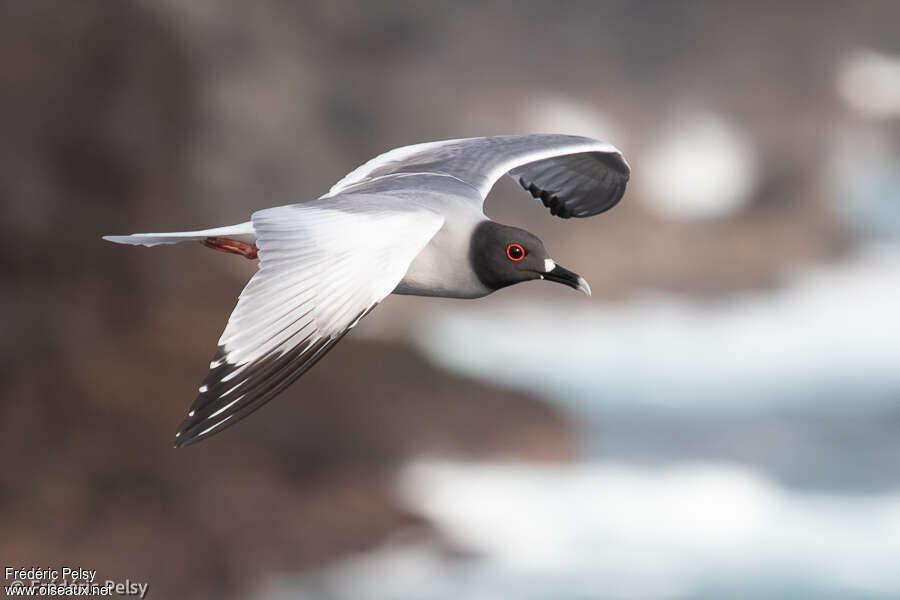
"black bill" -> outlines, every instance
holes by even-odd
[[[589,285],[585,279],[579,275],[560,266],[555,265],[553,269],[544,274],[543,278],[547,280],[563,284],[583,292],[590,297],[591,290]]]

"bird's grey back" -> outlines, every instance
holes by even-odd
[[[385,175],[348,188],[345,192],[317,199],[303,204],[329,210],[347,211],[352,213],[428,211],[438,214],[444,218],[443,226],[413,261],[394,293],[415,295],[468,298],[481,297],[490,292],[477,277],[469,261],[469,245],[474,228],[486,218],[481,209],[481,196],[473,187],[449,175],[425,173]]]

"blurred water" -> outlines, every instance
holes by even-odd
[[[511,582],[522,598],[715,598],[728,589],[727,597],[769,597],[777,590],[810,595],[826,590],[853,592],[859,597],[896,597],[900,592],[900,570],[895,568],[900,545],[900,490],[871,496],[787,491],[746,469],[716,463],[689,463],[658,469],[643,469],[608,461],[591,461],[567,467],[547,468],[507,465],[457,465],[426,462],[412,465],[404,475],[403,488],[410,499],[465,544],[480,551],[500,575],[490,596],[503,597],[501,582]]]
[[[436,363],[466,375],[533,391],[564,407],[579,425],[585,449],[581,462],[565,466],[484,465],[419,461],[405,469],[398,486],[412,508],[429,516],[453,543],[473,553],[469,558],[453,557],[430,543],[392,545],[348,560],[316,574],[268,583],[263,598],[301,597],[421,599],[585,599],[840,598],[883,599],[900,597],[900,410],[900,243],[871,243],[841,263],[797,274],[780,291],[703,301],[674,297],[647,298],[616,307],[593,303],[503,306],[502,319],[492,309],[468,305],[431,316],[418,343]]]
[[[664,416],[673,419],[790,414],[841,415],[897,412],[900,386],[900,244],[869,245],[848,262],[802,274],[780,291],[701,301],[675,297],[651,297],[614,307],[591,302],[505,305],[489,309],[468,306],[447,311],[423,324],[420,344],[433,360],[452,370],[544,394],[579,415],[607,418]]]
[[[847,261],[797,275],[783,290],[705,301],[673,297],[648,298],[615,307],[585,302],[551,306],[504,305],[502,318],[491,309],[447,312],[424,327],[420,343],[433,360],[451,370],[539,393],[566,409],[582,427],[585,454],[597,458],[627,460],[643,464],[663,464],[687,460],[731,461],[752,467],[787,485],[825,489],[890,489],[900,483],[900,310],[900,243],[866,245]]]
[[[895,566],[900,547],[900,491],[871,495],[794,492],[782,488],[748,470],[722,464],[687,464],[659,469],[643,469],[616,463],[592,461],[565,467],[541,467],[518,465],[452,464],[425,460],[408,466],[399,485],[411,504],[437,522],[453,541],[476,553],[469,557],[449,557],[430,544],[396,544],[345,561],[311,577],[269,582],[259,597],[271,600],[284,598],[409,599],[421,600],[510,598],[525,599],[607,599],[822,598],[888,599],[900,596],[900,571]]]

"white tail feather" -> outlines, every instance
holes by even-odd
[[[139,233],[121,236],[103,236],[103,239],[115,243],[135,245],[141,245],[149,247],[166,244],[173,244],[188,241],[202,241],[210,237],[226,237],[255,244],[256,236],[252,221],[228,226],[196,231],[159,233]]]

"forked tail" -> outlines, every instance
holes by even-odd
[[[103,236],[104,240],[122,244],[152,246],[168,244],[174,244],[187,241],[197,241],[216,250],[238,254],[251,259],[257,258],[256,235],[252,222],[247,222],[229,226],[196,231],[155,233],[139,233],[122,236]]]

